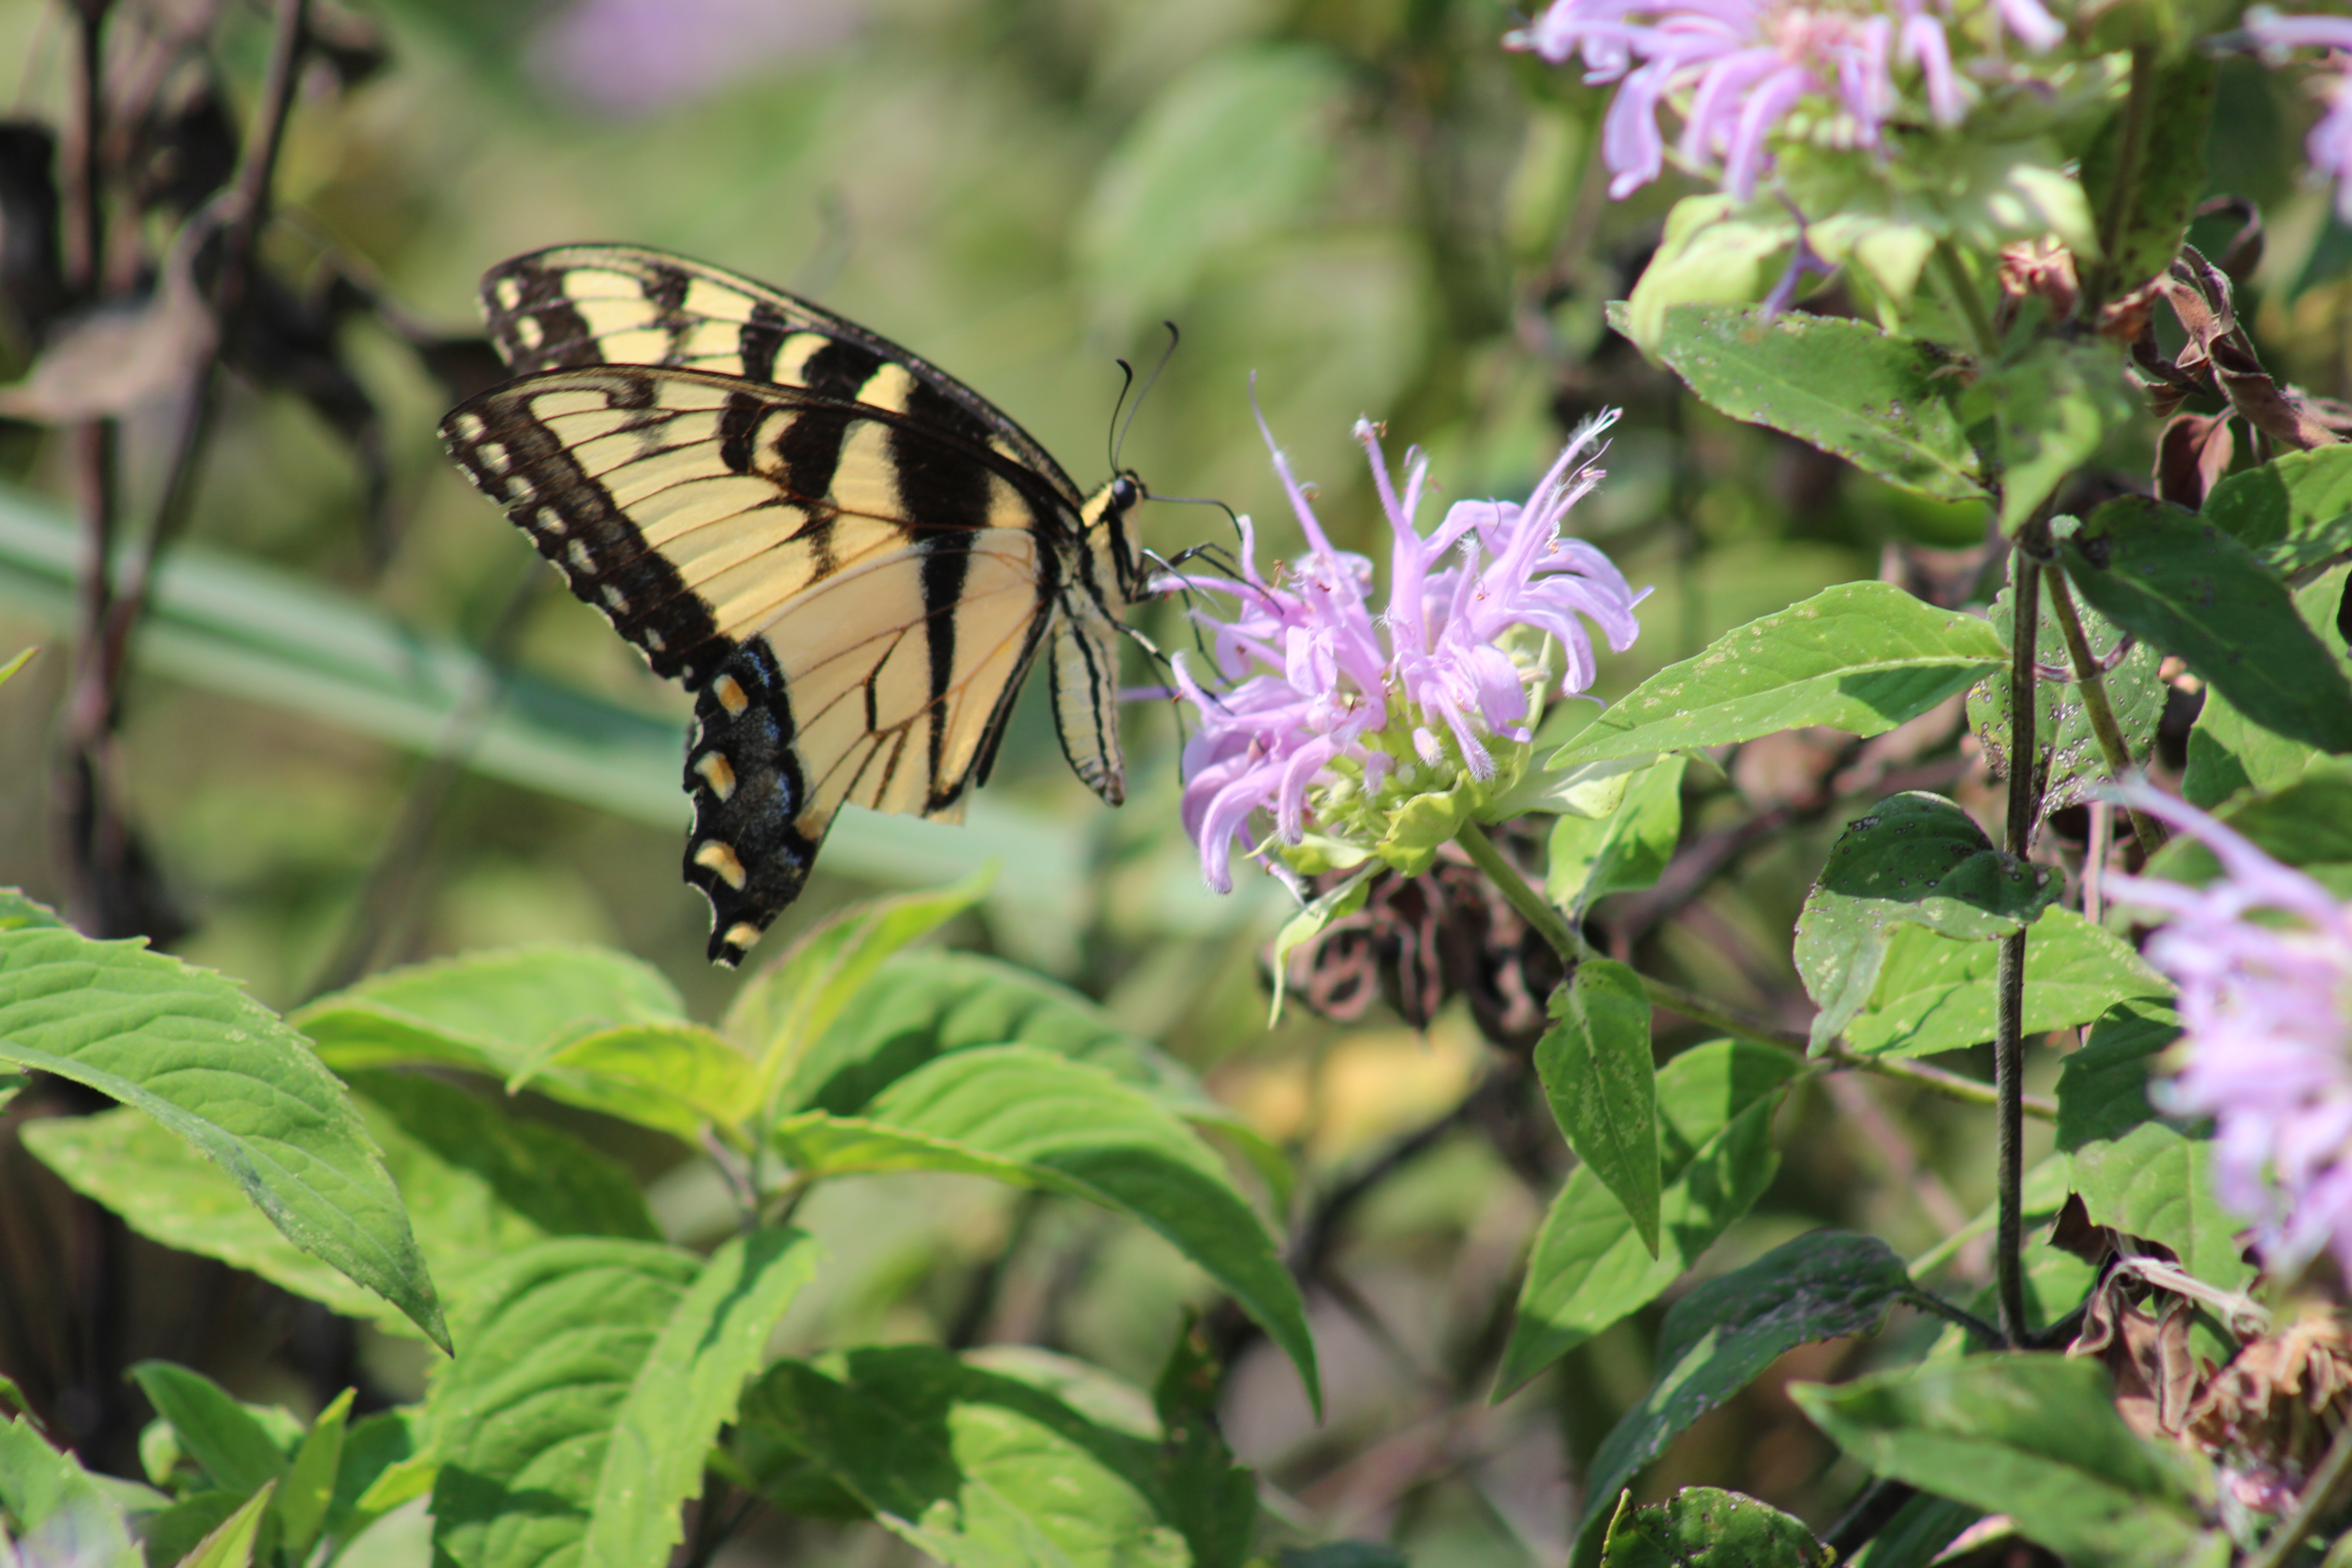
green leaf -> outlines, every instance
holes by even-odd
[[[2158,68],[2150,100],[2159,108],[2149,119],[2137,164],[2126,170],[2122,157],[2126,113],[2118,107],[2083,156],[2082,179],[2094,211],[2101,215],[2101,240],[2107,258],[2097,268],[2102,286],[2095,301],[2129,291],[2167,270],[2179,253],[2197,205],[2207,190],[2206,145],[2215,101],[2215,68],[2212,59],[2198,48],[2186,48]],[[2116,188],[2128,178],[2128,189]]]
[[[2066,1058],[2059,1079],[2057,1142],[2071,1163],[2072,1181],[2093,1222],[2169,1247],[2189,1273],[2224,1290],[2243,1290],[2255,1272],[2243,1259],[2234,1236],[2241,1225],[2213,1196],[2210,1127],[2189,1130],[2160,1119],[2147,1099],[2147,1085],[2157,1058],[2181,1033],[2179,1016],[2160,1005],[2141,1002],[2120,1004],[2100,1019],[2084,1047]]]
[[[1796,727],[1822,724],[1867,738],[1883,732],[1927,710],[2007,659],[1992,627],[1970,616],[1935,609],[1890,584],[1861,582],[1838,584],[1807,600],[1727,633],[1696,657],[1661,670],[1608,709],[1552,759],[1552,765],[1730,743]]]
[[[1079,1197],[1133,1217],[1160,1234],[1226,1289],[1290,1357],[1320,1407],[1313,1347],[1297,1291],[1262,1222],[1233,1186],[1214,1152],[1151,1097],[1100,1068],[1021,1046],[968,1049],[938,1058],[890,1085],[855,1119],[806,1111],[778,1123],[772,1140],[782,1157],[805,1178],[926,1170],[962,1173]]]
[[[2352,776],[2336,764],[2327,764],[2277,790],[2242,799],[2216,813],[2216,818],[2284,865],[2305,869],[2352,865]],[[2201,886],[2221,876],[2220,861],[2203,843],[2184,834],[2171,838],[2149,861],[2144,873],[2148,877]]]
[[[1289,1160],[1243,1118],[1209,1094],[1188,1068],[1158,1047],[1121,1027],[1097,1004],[1066,986],[994,958],[939,948],[898,953],[882,966],[814,1047],[802,1057],[777,1097],[782,1110],[821,1109],[838,1115],[856,1115],[887,1085],[940,1056],[980,1046],[1020,1044],[1097,1066],[1148,1092],[1167,1110],[1233,1143],[1270,1186],[1277,1210],[1286,1206],[1292,1175]]]
[[[39,650],[37,647],[28,647],[11,658],[4,665],[0,665],[0,685],[5,685],[8,679],[20,671]]]
[[[2205,521],[2231,533],[2272,568],[2290,574],[2352,547],[2352,447],[2337,446],[2286,453],[2270,462],[2226,476],[2214,485],[2199,511]]]
[[[1155,1384],[1152,1402],[1161,1427],[1157,1485],[1165,1512],[1186,1540],[1192,1568],[1243,1568],[1255,1535],[1258,1513],[1255,1477],[1235,1461],[1218,1427],[1216,1414],[1224,1379],[1196,1320],[1187,1321]]]
[[[94,942],[67,929],[27,925],[0,931],[0,1062],[47,1071],[83,1084],[152,1115],[220,1165],[291,1241],[394,1303],[438,1343],[447,1342],[440,1305],[394,1187],[343,1091],[301,1037],[223,977],[147,950],[142,942]]]
[[[270,1504],[276,1482],[266,1484],[181,1561],[180,1568],[249,1568],[265,1514]]]
[[[2294,784],[2321,753],[2312,746],[2259,726],[2239,710],[2218,688],[2208,685],[2200,716],[2190,733],[2180,793],[2192,805],[2210,808],[2243,790],[2273,791]],[[2352,582],[2352,566],[2337,566],[2294,594],[2295,609],[2339,668],[2344,668],[2348,650],[2338,616],[2347,582]]]
[[[349,1542],[392,1508],[429,1493],[436,1463],[416,1463],[425,1441],[421,1406],[396,1406],[352,1423],[346,1433],[323,1529],[338,1542]]]
[[[436,1549],[460,1568],[533,1568],[552,1555],[634,1568],[658,1568],[677,1539],[679,1506],[698,1489],[704,1457],[761,1360],[768,1335],[814,1268],[812,1244],[798,1232],[767,1229],[731,1238],[708,1263],[672,1247],[614,1240],[563,1239],[543,1243],[517,1255],[459,1322],[460,1354],[434,1382],[426,1407],[443,1462],[432,1491]]]
[[[2108,501],[2060,543],[2065,570],[2084,598],[2112,621],[2185,661],[2254,723],[2331,752],[2352,752],[2352,691],[2340,667],[2297,614],[2284,584],[2234,538],[2186,511],[2142,498],[2127,497]]]
[[[1304,1548],[1295,1547],[1282,1549],[1277,1558],[1282,1568],[1412,1568],[1406,1557],[1395,1548],[1382,1543],[1360,1541],[1344,1541]]]
[[[1322,48],[1298,44],[1258,44],[1217,52],[1192,65],[1156,94],[1106,158],[1077,227],[1076,250],[1090,293],[1120,332],[1183,303],[1198,279],[1219,258],[1300,226],[1330,174],[1348,86],[1339,62]]]
[[[54,911],[26,896],[18,888],[0,888],[0,932],[33,928],[65,929],[65,923]]]
[[[1630,777],[1613,811],[1601,818],[1562,815],[1556,819],[1549,836],[1544,891],[1549,901],[1578,917],[1600,895],[1652,887],[1665,869],[1679,841],[1682,821],[1680,789],[1687,758],[1676,755],[1664,758]]]
[[[315,1040],[322,1058],[339,1069],[420,1064],[456,1067],[504,1079],[549,1046],[624,1025],[685,1022],[685,1005],[660,973],[625,953],[589,946],[541,944],[489,951],[387,971],[299,1008],[291,1018]]]
[[[1660,1149],[1654,1070],[1650,1040],[1651,1005],[1639,975],[1621,963],[1594,959],[1581,963],[1548,999],[1551,1024],[1536,1046],[1535,1059],[1552,1113],[1580,1161],[1618,1200],[1653,1258],[1659,1253]]]
[[[757,1104],[753,1063],[719,1034],[693,1024],[629,1024],[568,1041],[560,1038],[548,1042],[508,1076],[506,1092],[517,1093],[555,1069],[567,1069],[575,1080],[551,1091],[558,1096],[604,1111],[691,1142],[707,1122],[734,1127],[751,1117]]]
[[[1839,1385],[1792,1384],[1788,1393],[1812,1421],[1871,1471],[2015,1520],[2021,1533],[2085,1568],[2099,1563],[2149,1568],[2188,1561],[2201,1544],[2195,1490],[2186,1463],[2137,1438],[2115,1412],[2111,1384],[2103,1365],[2053,1354],[2002,1353],[1898,1369]]]
[[[893,954],[977,904],[988,889],[989,878],[983,874],[940,890],[874,900],[841,911],[810,931],[743,984],[720,1026],[720,1033],[750,1054],[757,1067],[755,1104],[773,1106],[777,1089],[793,1077],[803,1055],[815,1047],[842,1011]]]
[[[1853,1568],[1927,1568],[1962,1532],[1985,1515],[1980,1509],[1927,1493],[1915,1494],[1852,1560]]]
[[[276,1506],[282,1547],[298,1561],[303,1558],[324,1525],[335,1491],[346,1432],[346,1422],[356,1390],[347,1388],[320,1414],[289,1464]]]
[[[1811,1035],[1818,1052],[1864,1007],[1876,989],[1891,937],[1903,925],[1917,925],[1962,941],[1991,941],[2021,931],[2063,895],[2063,888],[2048,871],[1996,849],[1969,814],[1949,801],[1920,791],[1891,796],[1847,825],[1798,918],[1793,958],[1808,993],[1821,1008]]]
[[[1949,400],[1947,356],[1931,344],[1889,335],[1862,321],[1784,311],[1768,321],[1759,309],[1688,303],[1667,310],[1661,356],[1705,402],[1734,418],[1763,425],[1809,442],[1892,484],[1943,500],[1969,499],[1983,494],[1973,451]]]
[[[1847,1044],[1857,1052],[1874,1056],[1910,1057],[1971,1047],[1995,1038],[1999,944],[1953,939],[1922,926],[1902,926],[1893,932],[1869,1007],[1845,1027]],[[2124,942],[2071,910],[2053,907],[2034,923],[2026,952],[2023,1029],[2028,1036],[2091,1022],[2124,998],[2169,996],[2172,987]]]
[[[1661,363],[1672,310],[1685,305],[1745,306],[1765,300],[1783,270],[1797,237],[1796,223],[1788,209],[1774,202],[1743,203],[1728,194],[1685,196],[1668,212],[1659,244],[1625,301],[1612,301],[1606,308],[1607,324],[1631,340],[1652,363]]]
[[[474,1277],[530,1243],[558,1234],[605,1235],[656,1239],[659,1234],[628,1172],[555,1128],[512,1120],[476,1096],[430,1079],[389,1073],[353,1074],[358,1107],[401,1193],[426,1260],[456,1300],[462,1300]],[[26,1145],[69,1185],[122,1215],[134,1229],[169,1247],[223,1260],[338,1311],[397,1328],[405,1324],[383,1300],[292,1246],[257,1212],[227,1177],[142,1115],[125,1110],[92,1117],[47,1119],[23,1129]]]
[[[1091,1416],[1033,1383],[972,1364],[939,1347],[907,1345],[848,1351],[811,1362],[785,1361],[772,1367],[744,1400],[743,1422],[767,1429],[803,1453],[901,1538],[949,1568],[1003,1568],[1033,1563],[1066,1568],[1121,1568],[1129,1563],[1179,1568],[1193,1559],[1157,1482],[1161,1447],[1153,1436]]]
[[[148,1568],[176,1568],[236,1514],[251,1506],[252,1499],[226,1491],[203,1490],[192,1494],[141,1521],[139,1531],[141,1544]]]
[[[202,1374],[167,1362],[147,1361],[133,1364],[129,1373],[163,1419],[169,1423],[181,1448],[203,1468],[217,1488],[240,1496],[249,1495],[285,1473],[289,1458],[266,1428],[239,1401]]]
[[[1959,400],[1960,416],[1971,427],[1990,420],[2001,467],[1999,519],[2003,534],[2014,534],[2076,469],[2096,456],[2109,430],[2125,424],[2137,410],[2126,393],[2120,346],[2097,339],[2072,342],[2045,338],[2036,341],[2020,358],[1981,373]]]
[[[69,1563],[80,1568],[141,1568],[142,1555],[130,1532],[123,1510],[110,1500],[95,1479],[72,1456],[49,1447],[28,1420],[18,1416],[0,1425],[0,1512],[13,1522],[23,1547],[35,1563]]]
[[[2077,683],[2041,679],[2036,682],[2035,742],[2044,773],[2042,816],[2082,802],[2110,775]],[[2169,688],[2158,678],[2161,657],[2151,644],[2137,641],[2102,676],[2102,685],[2131,759],[2143,766],[2150,754]],[[2009,674],[2005,668],[1990,674],[1969,690],[1967,704],[1968,725],[1983,744],[1994,776],[2008,776],[2011,716]],[[2071,658],[2056,618],[2045,603],[2039,619],[2036,659],[2045,665],[2071,670]],[[2120,646],[2126,635],[2095,610],[2076,606],[2088,647],[2102,662]],[[1990,608],[1990,623],[2004,643],[2012,636],[2012,591],[2005,584]]]
[[[1710,1488],[1685,1488],[1664,1503],[1634,1508],[1628,1498],[1609,1525],[1601,1559],[1602,1568],[1826,1568],[1837,1554],[1816,1539],[1801,1521],[1744,1494]]]
[[[1684,1052],[1658,1069],[1656,1087],[1662,1164],[1661,1247],[1652,1257],[1622,1205],[1588,1168],[1576,1169],[1553,1200],[1536,1240],[1495,1387],[1497,1397],[1511,1392],[1552,1362],[1664,1292],[1717,1237],[1754,1204],[1779,1168],[1769,1132],[1772,1114],[1801,1064],[1788,1053],[1745,1042],[1717,1041]]]
[[[729,1240],[715,1254],[666,1322],[634,1380],[614,1424],[581,1556],[588,1568],[660,1568],[682,1536],[680,1505],[699,1492],[704,1455],[734,1412],[745,1383],[762,1367],[770,1331],[816,1268],[815,1245],[799,1231],[763,1229]]]
[[[1596,1530],[1614,1513],[1619,1492],[1701,1415],[1736,1395],[1783,1353],[1803,1343],[1877,1333],[1889,1309],[1912,1289],[1902,1262],[1876,1237],[1824,1230],[1800,1237],[1741,1268],[1703,1282],[1671,1308],[1661,1331],[1654,1364],[1660,1369],[1650,1392],[1616,1424],[1586,1467],[1584,1515],[1579,1536]]]

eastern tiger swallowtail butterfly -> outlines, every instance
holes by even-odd
[[[684,875],[711,900],[710,959],[732,966],[800,891],[841,805],[959,821],[971,788],[986,781],[1022,679],[1044,649],[1060,743],[1079,777],[1112,805],[1123,800],[1115,658],[1119,610],[1143,596],[1126,521],[1146,491],[1129,470],[1084,495],[1034,438],[974,391],[880,336],[785,292],[699,263],[630,246],[569,246],[513,258],[487,273],[480,290],[491,337],[518,378],[459,405],[440,427],[453,458],[651,665],[697,695],[684,780],[695,810]]]

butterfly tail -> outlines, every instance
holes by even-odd
[[[763,647],[755,643],[733,650],[698,695],[696,721],[688,752],[685,784],[693,799],[695,818],[684,860],[684,879],[709,898],[714,914],[708,955],[713,963],[734,968],[780,911],[797,898],[810,873],[831,816],[812,819],[809,793],[797,759],[791,707],[781,673]]]

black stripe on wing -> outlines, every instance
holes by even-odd
[[[790,698],[771,654],[756,640],[730,653],[698,696],[683,781],[693,801],[694,821],[684,858],[684,879],[705,895],[713,909],[708,953],[710,961],[733,968],[782,910],[796,900],[811,871],[824,832],[821,824],[812,837],[799,823],[809,804],[809,791],[798,749]]]
[[[899,366],[955,411],[940,418],[943,427],[983,446],[992,437],[1074,505],[1082,494],[1038,442],[987,398],[904,347],[795,295],[709,264],[636,246],[591,244],[558,247],[509,259],[484,275],[480,296],[491,338],[517,372],[624,363],[711,370],[764,384],[803,385],[825,395],[856,400],[859,387],[882,366]],[[786,379],[778,373],[792,336],[806,333],[831,340],[841,354],[825,350],[806,357],[800,373]],[[589,300],[573,288],[593,280],[598,291]],[[610,352],[616,339],[631,344],[625,355]],[[850,384],[851,367],[862,363],[865,372]],[[640,332],[658,333],[660,342],[634,336]]]

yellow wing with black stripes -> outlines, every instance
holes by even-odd
[[[883,340],[775,290],[655,253],[601,246],[543,253],[503,265],[484,282],[495,337],[528,374],[459,405],[441,426],[454,458],[655,668],[698,694],[685,782],[696,807],[685,876],[711,899],[713,961],[733,964],[799,891],[840,805],[954,819],[988,772],[1023,677],[1050,647],[1056,724],[1074,769],[1112,805],[1123,796],[1116,710],[1116,611],[1139,592],[1124,521],[1143,492],[1129,474],[1082,498],[1020,428],[972,393]],[[621,363],[625,352],[671,363]]]

